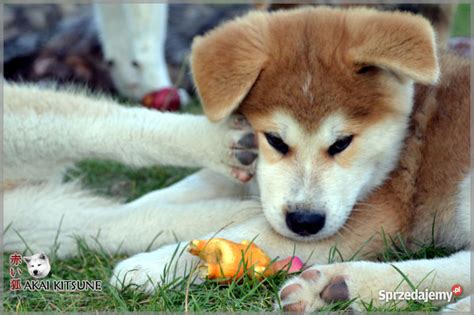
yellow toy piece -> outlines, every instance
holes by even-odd
[[[244,274],[244,269],[247,269],[249,275],[259,277],[263,274],[270,264],[271,260],[259,247],[249,241],[243,241],[239,244],[231,241],[219,238],[215,238],[210,240],[192,240],[188,249],[191,254],[200,257],[203,262],[198,268],[202,276],[212,279],[224,278],[228,279],[236,277],[240,277]]]
[[[247,240],[243,241],[239,244],[222,238],[216,238],[209,240],[194,240],[190,242],[188,250],[191,254],[199,257],[203,261],[198,267],[199,272],[203,278],[214,279],[224,279],[229,280],[243,276],[245,269],[250,277],[254,277],[259,279],[272,274],[279,270],[284,269],[290,265],[289,272],[294,272],[302,269],[303,264],[298,257],[290,257],[271,264],[272,261],[263,250],[253,243]]]

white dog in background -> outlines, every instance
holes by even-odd
[[[39,279],[46,277],[49,273],[51,269],[50,263],[48,257],[43,253],[38,253],[31,256],[24,256],[23,259],[27,266],[29,274],[34,278]]]
[[[148,3],[144,4],[134,3],[122,3],[118,4],[104,3],[94,3],[94,12],[105,59],[109,68],[111,76],[116,87],[121,94],[137,100],[141,99],[146,93],[173,86],[168,71],[165,55],[165,45],[167,30],[168,4],[164,3]],[[186,104],[189,98],[185,90],[178,89],[181,104]]]

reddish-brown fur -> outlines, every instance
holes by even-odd
[[[375,3],[358,4],[351,1],[347,1],[341,0],[331,5],[347,7],[365,6],[389,11],[398,10],[414,12],[423,16],[429,20],[433,26],[436,32],[438,47],[446,47],[455,13],[457,7],[456,3],[421,4],[417,3],[389,3],[383,0],[373,1]],[[300,3],[276,3],[272,1],[255,2],[255,7],[264,10],[269,10],[290,9],[305,5],[316,5],[327,4],[328,1],[322,0],[312,0],[310,1],[297,1]]]
[[[287,111],[309,132],[317,128],[322,120],[330,114],[339,111],[345,113],[355,125],[365,126],[382,121],[390,115],[405,115],[399,106],[403,99],[401,86],[409,79],[419,83],[415,88],[415,102],[408,133],[398,166],[391,174],[389,179],[364,201],[371,207],[356,206],[344,229],[336,238],[343,237],[342,250],[353,250],[373,235],[373,231],[383,226],[385,233],[425,239],[431,236],[431,225],[436,211],[439,227],[437,237],[443,238],[443,225],[451,226],[454,209],[454,200],[458,185],[469,169],[469,65],[467,61],[444,53],[437,57],[432,28],[424,18],[402,13],[382,13],[366,9],[357,9],[348,11],[323,8],[308,8],[274,13],[255,13],[226,25],[197,40],[193,45],[192,70],[205,112],[211,120],[220,120],[237,109],[246,116],[257,131],[267,130],[269,122],[268,118],[276,111]],[[264,158],[271,163],[277,159],[269,148],[263,149]],[[308,75],[312,77],[309,86],[311,97],[301,90]],[[441,80],[434,86],[424,85],[435,83],[439,74],[438,61],[442,70]],[[379,237],[368,250],[379,248],[382,243]],[[357,73],[357,69],[368,66],[365,73]]]

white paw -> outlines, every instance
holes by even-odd
[[[322,308],[332,303],[338,302],[349,301],[350,297],[347,281],[347,276],[344,272],[342,265],[329,265],[314,267],[306,270],[298,276],[287,281],[282,287],[279,294],[281,305],[284,311],[295,312],[311,312]]]
[[[186,252],[182,252],[183,246],[182,244],[176,252],[178,244],[172,244],[164,247],[155,251],[147,253],[141,253],[124,260],[117,264],[114,270],[110,281],[111,285],[119,289],[122,289],[128,286],[135,286],[147,293],[151,293],[155,290],[156,286],[164,283],[168,283],[177,277],[182,277],[190,272],[194,258]]]
[[[464,312],[469,313],[471,310],[471,302],[472,296],[468,296],[454,303],[446,305],[446,306],[441,309],[440,313],[466,313]]]
[[[256,138],[254,133],[246,119],[240,115],[233,115],[224,122],[215,125],[217,128],[216,133],[221,141],[219,157],[214,166],[210,168],[221,172],[224,170],[225,175],[229,175],[241,182],[246,182],[252,179],[255,173],[255,169],[257,157],[257,147]],[[212,158],[208,161],[212,164]]]

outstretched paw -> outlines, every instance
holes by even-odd
[[[231,169],[231,175],[238,180],[242,182],[248,182],[254,175],[257,156],[257,141],[254,133],[244,116],[239,115],[235,115],[230,117],[227,123],[230,130],[228,134],[229,162]]]
[[[281,306],[284,311],[293,312],[311,312],[322,308],[333,303],[346,301],[350,300],[349,290],[345,276],[333,272],[321,266],[323,268],[312,268],[305,271],[297,277],[290,279],[281,289],[279,295],[281,302]]]
[[[161,248],[155,251],[138,254],[128,258],[120,262],[115,266],[110,282],[111,285],[119,289],[123,289],[129,286],[134,286],[147,293],[152,293],[158,285],[172,281],[176,277],[180,277],[185,276],[190,270],[197,259],[186,252],[178,255],[176,249],[178,244],[173,244]]]

